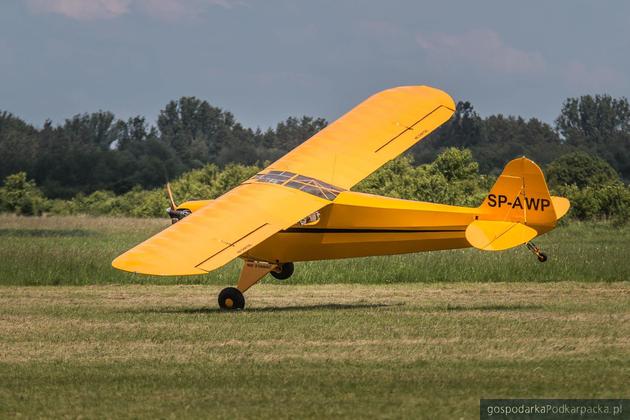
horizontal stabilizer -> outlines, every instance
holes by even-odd
[[[478,249],[490,251],[496,251],[508,249],[526,243],[538,235],[536,230],[523,224],[515,222],[497,221],[489,221],[477,220],[469,224],[465,233],[466,238],[471,245]]]
[[[557,220],[561,218],[568,212],[570,207],[570,203],[567,198],[555,196],[551,196],[552,203],[555,213]]]

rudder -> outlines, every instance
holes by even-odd
[[[522,223],[528,226],[544,228],[551,228],[555,226],[557,219],[553,201],[551,197],[541,169],[532,161],[524,157],[511,160],[506,166],[482,204],[479,208],[480,212],[479,219]]]

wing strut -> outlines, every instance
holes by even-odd
[[[274,270],[279,266],[266,262],[262,262],[250,260],[245,260],[237,285],[237,288],[243,293],[265,276],[265,275]]]

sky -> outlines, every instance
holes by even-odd
[[[78,113],[106,110],[123,119],[142,114],[152,125],[165,104],[182,96],[195,96],[233,113],[244,126],[265,129],[290,116],[308,115],[333,120],[370,95],[392,86],[425,84],[445,90],[456,100],[469,100],[481,115],[499,114],[538,118],[553,124],[566,97],[603,93],[617,97],[630,95],[630,2],[602,0],[479,0],[475,1],[363,0],[6,0],[0,2],[0,107],[40,127],[47,118],[58,124]]]

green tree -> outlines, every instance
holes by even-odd
[[[300,118],[291,117],[277,124],[275,129],[268,129],[264,134],[259,131],[255,133],[256,142],[259,161],[263,161],[267,160],[272,161],[277,159],[302,143],[326,127],[327,121],[322,118],[315,118],[304,116]]]
[[[600,158],[581,151],[577,151],[562,156],[550,163],[546,169],[546,175],[548,183],[552,186],[575,184],[577,187],[582,188],[589,186],[598,186],[607,184],[619,180],[619,176],[613,168],[607,162]]]
[[[356,187],[357,191],[399,198],[465,206],[475,206],[480,204],[487,191],[488,182],[486,178],[480,175],[477,170],[478,166],[473,159],[469,150],[461,150],[454,148],[449,148],[442,152],[433,163],[418,166],[414,166],[412,158],[404,155],[388,163],[362,182]]]
[[[527,120],[520,117],[504,116],[500,114],[487,117],[484,121],[484,125],[486,136],[485,142],[472,149],[473,154],[480,163],[482,171],[486,173],[499,173],[510,160],[518,157],[525,156],[543,165],[548,163],[562,154],[567,152],[567,146],[563,145],[560,138],[551,126],[534,118]]]
[[[413,158],[403,155],[385,165],[358,184],[354,189],[361,192],[398,198],[412,199],[418,195],[418,180],[416,168],[413,164]]]
[[[609,163],[626,179],[630,179],[630,104],[626,98],[613,98],[608,95],[587,95],[576,98],[570,98],[565,101],[560,114],[556,121],[556,128],[564,138],[567,144],[587,152],[598,155]]]
[[[0,179],[4,179],[7,176],[22,171],[32,172],[36,159],[41,154],[38,139],[38,133],[37,129],[18,118],[7,112],[0,112]]]
[[[160,113],[157,123],[160,134],[160,139],[172,147],[185,165],[189,168],[197,168],[209,163],[218,163],[220,155],[227,155],[241,158],[240,162],[251,158],[242,148],[243,144],[253,141],[254,134],[251,130],[243,128],[240,124],[236,122],[232,114],[194,97],[183,97],[176,101],[170,101]],[[230,150],[240,150],[239,154],[231,154]]]
[[[456,110],[452,118],[425,139],[411,149],[411,153],[414,157],[415,161],[419,163],[429,163],[433,161],[439,152],[449,147],[472,148],[480,144],[485,142],[484,122],[474,109],[473,105],[467,101],[461,101],[457,103]]]
[[[478,175],[479,164],[474,160],[471,151],[467,149],[460,149],[452,147],[443,151],[435,160],[431,166],[434,172],[439,172],[449,181],[465,180]]]
[[[520,117],[494,115],[484,118],[480,117],[469,102],[458,102],[456,111],[451,119],[427,138],[412,148],[411,152],[418,163],[428,163],[434,160],[437,154],[449,147],[465,148],[470,150],[479,164],[480,172],[485,173],[499,173],[508,161],[520,156],[527,156],[544,165],[567,151],[568,147],[562,143],[560,138],[551,126],[534,118],[527,120]]]
[[[617,225],[622,225],[630,222],[630,186],[626,185],[620,181],[616,181],[611,183],[600,185],[587,186],[583,188],[578,188],[576,184],[568,185],[562,185],[554,188],[554,193],[569,199],[571,203],[571,217],[581,220],[610,220]]]
[[[618,132],[630,132],[630,104],[626,98],[613,98],[608,95],[586,95],[578,98],[568,98],[564,103],[559,116],[556,121],[557,128],[569,144],[589,147],[594,143],[606,143],[611,136]]]
[[[4,185],[0,189],[0,208],[4,211],[11,212],[20,215],[40,215],[46,208],[46,200],[38,188],[33,180],[28,180],[26,172],[20,172],[15,174],[7,176],[4,181]]]

